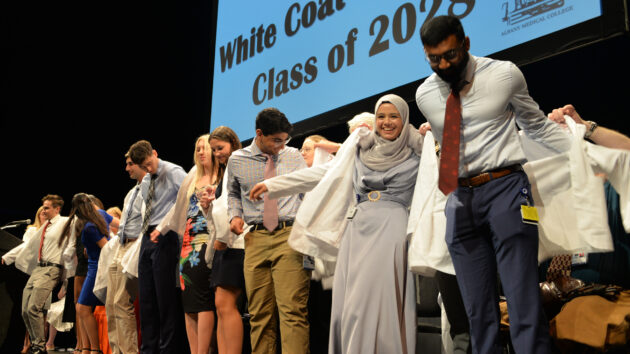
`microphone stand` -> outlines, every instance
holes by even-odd
[[[11,228],[15,228],[19,226],[21,224],[12,224],[10,223],[8,224],[1,227],[0,226],[0,230],[8,229]]]

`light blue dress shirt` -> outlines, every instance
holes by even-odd
[[[154,195],[152,201],[152,211],[148,225],[157,226],[167,214],[176,201],[178,190],[186,175],[186,173],[183,168],[170,162],[159,159],[154,188]],[[147,173],[140,184],[143,198],[146,202],[148,195],[148,191],[151,180],[151,174]]]
[[[125,198],[120,223],[118,234],[120,243],[124,243],[128,239],[137,239],[140,235],[142,224],[142,209],[143,199],[140,190],[141,184],[137,183],[127,194]]]

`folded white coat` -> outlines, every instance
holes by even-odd
[[[451,274],[455,273],[451,258],[446,245],[445,238],[446,217],[444,211],[447,198],[438,188],[439,161],[435,151],[435,140],[430,130],[425,136],[416,182],[416,186],[410,209],[407,231],[409,238],[408,265],[411,272],[427,276],[433,276],[436,270]]]
[[[538,260],[543,261],[556,255],[586,252],[609,252],[614,250],[608,222],[603,184],[604,179],[595,175],[596,171],[592,167],[593,157],[587,155],[588,145],[593,145],[583,140],[585,126],[577,124],[568,116],[567,122],[572,138],[571,149],[565,153],[553,155],[545,152],[542,146],[521,134],[521,142],[529,162],[523,166],[532,186],[532,194],[539,216],[539,245]]]
[[[103,246],[100,253],[97,272],[95,282],[93,289],[94,294],[102,303],[106,303],[108,270],[120,246],[119,238],[118,236],[114,236]]]

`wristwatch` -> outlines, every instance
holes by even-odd
[[[590,128],[586,131],[584,137],[585,139],[589,139],[592,135],[595,130],[598,126],[598,125],[596,122],[592,121],[588,121],[589,125],[590,123]]]

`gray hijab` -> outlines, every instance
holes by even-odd
[[[399,96],[393,94],[389,94],[380,98],[377,102],[375,108],[375,114],[382,103],[390,103],[394,105],[400,114],[403,124],[401,133],[395,140],[391,141],[380,137],[376,130],[376,124],[374,124],[374,129],[367,137],[360,142],[360,159],[366,166],[372,170],[379,171],[385,171],[400,164],[409,158],[412,153],[420,154],[422,146],[423,138],[415,127],[409,124],[409,108],[407,103]]]

